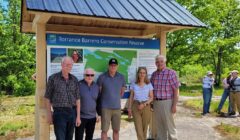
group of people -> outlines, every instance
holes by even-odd
[[[229,115],[236,115],[236,112],[240,113],[240,77],[238,77],[238,73],[240,73],[236,70],[232,70],[227,77],[223,79],[222,83],[223,83],[224,90],[219,104],[217,109],[217,113],[222,114],[223,112],[221,111],[226,100],[229,96],[228,116]],[[208,71],[206,76],[203,79],[203,111],[202,115],[205,115],[209,112],[213,90],[214,81],[213,74],[211,71]]]
[[[96,122],[101,122],[101,140],[107,140],[108,138],[107,133],[111,124],[113,132],[113,139],[118,140],[119,136],[121,117],[121,98],[125,90],[125,80],[123,75],[117,71],[118,69],[118,60],[114,58],[109,59],[108,70],[99,76],[96,82],[94,82],[95,71],[90,68],[85,69],[84,74],[84,79],[78,82],[77,78],[70,73],[74,62],[71,57],[65,57],[62,58],[61,67],[62,67],[61,71],[50,76],[48,81],[45,95],[48,113],[48,122],[54,126],[54,131],[57,140],[72,140],[75,129],[75,140],[82,140],[85,132],[85,140],[92,140]],[[165,140],[169,139],[173,140],[177,140],[177,133],[173,115],[176,113],[176,106],[179,94],[179,82],[175,71],[166,67],[166,57],[158,54],[155,58],[155,63],[158,69],[152,74],[150,79],[148,79],[147,70],[145,67],[139,67],[136,76],[136,81],[130,85],[130,95],[128,111],[129,117],[133,116],[134,123],[136,130],[138,140],[143,140],[147,139],[147,131],[150,120],[150,103],[153,103],[155,123],[156,123],[156,140]]]

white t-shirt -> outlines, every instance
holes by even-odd
[[[149,98],[149,92],[154,89],[153,88],[153,87],[151,83],[147,84],[146,84],[142,87],[141,87],[135,83],[133,83],[132,85],[131,83],[130,90],[134,91],[134,100],[143,101],[147,101]]]

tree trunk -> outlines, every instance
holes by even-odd
[[[223,49],[224,48],[220,47],[219,46],[218,53],[217,63],[216,70],[215,84],[218,88],[220,86],[221,78],[221,72],[222,64],[221,66],[222,58]]]

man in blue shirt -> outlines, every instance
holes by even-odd
[[[103,140],[107,140],[107,134],[109,127],[111,121],[111,123],[113,131],[113,140],[118,140],[119,138],[120,123],[121,117],[121,97],[123,94],[125,90],[125,80],[123,75],[118,72],[117,71],[118,67],[118,63],[117,59],[113,58],[109,60],[109,62],[108,71],[99,76],[97,83],[99,85],[101,93],[101,105],[102,109],[101,116],[101,127],[102,131],[101,138]]]
[[[85,130],[86,133],[85,140],[92,140],[96,122],[99,122],[100,118],[97,114],[96,112],[98,111],[98,115],[99,114],[99,110],[97,110],[98,104],[99,94],[99,87],[94,81],[93,82],[95,73],[93,69],[86,69],[84,73],[84,79],[80,81],[79,82],[80,97],[81,109],[80,115],[81,117],[81,125],[74,130],[76,130],[75,135],[75,140],[83,140],[83,135]]]

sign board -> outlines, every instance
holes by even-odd
[[[79,80],[83,79],[84,68],[93,68],[96,72],[95,81],[99,75],[107,70],[108,66],[108,62],[110,58],[115,58],[119,61],[119,66],[118,71],[124,75],[126,80],[127,85],[126,92],[129,91],[129,84],[135,81],[137,67],[146,67],[148,71],[149,78],[151,74],[154,70],[156,70],[154,57],[159,53],[159,49],[160,44],[159,40],[145,39],[139,39],[119,38],[111,37],[89,36],[76,35],[54,34],[47,34],[47,77],[54,73],[61,71],[61,59],[65,56],[69,56],[73,58],[74,64],[71,73],[76,76]]]

